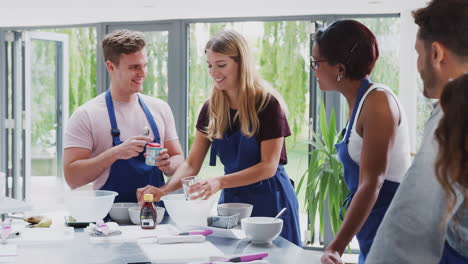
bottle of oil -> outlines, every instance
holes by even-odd
[[[153,205],[153,195],[151,194],[144,194],[144,204],[141,209],[140,217],[141,227],[143,229],[155,229],[156,225],[157,216],[156,211]]]

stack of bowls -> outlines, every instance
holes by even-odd
[[[114,203],[109,213],[109,214],[113,221],[117,222],[119,224],[131,224],[130,216],[129,213],[128,209],[137,206],[137,203],[130,203],[123,202],[119,203]]]
[[[133,207],[128,208],[128,212],[130,217],[131,222],[136,225],[140,225],[141,224],[140,219],[141,208],[137,206]],[[165,212],[165,208],[161,207],[155,207],[156,212],[157,216],[157,224],[161,223],[164,217]]]
[[[224,204],[219,204],[217,208],[219,217],[220,216],[230,216],[239,213],[239,224],[243,218],[250,217],[253,209],[253,205],[245,203],[222,203]]]

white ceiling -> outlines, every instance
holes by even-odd
[[[233,0],[229,1],[221,0],[100,0],[0,0],[0,27],[12,27],[62,25],[84,24],[100,22],[129,21],[144,21],[173,19],[241,17],[286,16],[332,14],[368,14],[399,13],[403,11],[423,7],[428,0]]]

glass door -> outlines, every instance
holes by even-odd
[[[7,166],[6,162],[7,150],[7,139],[6,124],[8,108],[7,101],[7,80],[6,76],[7,54],[7,48],[6,35],[4,31],[0,30],[0,95],[0,199],[6,196],[7,190],[7,180],[6,176]]]
[[[68,35],[45,32],[7,32],[5,40],[6,47],[5,54],[7,76],[6,81],[6,113],[3,117],[6,125],[6,152],[2,157],[6,166],[8,196],[18,199],[30,199],[30,188],[32,177],[43,176],[62,177],[63,128],[68,114]]]

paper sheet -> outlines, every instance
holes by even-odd
[[[6,256],[4,257],[0,257],[0,263],[6,263],[10,264],[13,263],[17,263],[17,256],[12,256],[6,257]]]
[[[33,242],[31,243],[40,242],[50,242],[59,241],[70,240],[74,238],[74,227],[52,228],[31,228],[23,227],[21,228],[14,228],[14,231],[20,231],[20,236],[14,238],[8,239],[8,243],[26,243]]]
[[[160,264],[165,263],[169,264],[178,263],[197,262],[195,261],[204,262],[202,261],[208,262],[211,256],[224,256],[224,253],[221,251],[211,243],[206,241],[202,243],[167,244],[158,244],[154,243],[150,244],[139,244],[139,245],[147,257],[154,263]]]
[[[156,229],[142,229],[140,225],[124,226],[120,226],[119,228],[122,234],[113,236],[99,237],[89,236],[90,243],[107,243],[112,242],[116,243],[125,242],[134,242],[141,239],[150,240],[150,242],[155,239],[153,237],[160,235],[174,235],[180,232],[174,225],[166,224],[156,225]]]
[[[16,256],[17,254],[17,245],[11,244],[1,244],[0,242],[0,259],[3,257]]]
[[[16,263],[17,251],[17,245],[13,244],[1,244],[1,241],[0,243],[0,263]]]

